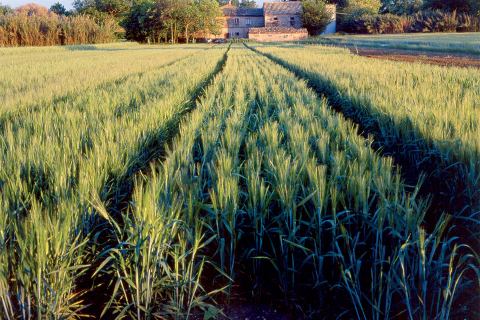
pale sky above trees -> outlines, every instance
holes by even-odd
[[[13,8],[29,3],[36,3],[44,6],[48,8],[55,3],[58,2],[62,3],[65,7],[67,9],[72,9],[73,7],[72,5],[73,1],[67,0],[0,0],[0,4],[7,5]]]

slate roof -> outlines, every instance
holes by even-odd
[[[302,11],[302,2],[300,1],[291,1],[289,2],[265,2],[263,8],[265,15],[293,15],[300,14]]]
[[[244,16],[259,17],[263,17],[264,12],[262,8],[239,8],[232,5],[226,5],[222,7],[222,10],[225,16],[230,16],[228,17],[237,16]]]
[[[249,33],[252,34],[263,34],[280,33],[282,34],[287,33],[306,33],[307,29],[303,28],[283,27],[263,27],[259,28],[250,28]]]

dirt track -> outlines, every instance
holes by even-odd
[[[480,68],[480,57],[452,55],[434,52],[418,52],[402,50],[386,49],[373,49],[360,48],[356,49],[350,49],[352,53],[371,58],[408,62],[415,62],[438,65],[445,66],[468,67],[473,67]]]

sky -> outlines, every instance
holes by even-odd
[[[71,9],[72,7],[73,0],[0,0],[0,4],[7,5],[13,8],[29,3],[36,3],[44,6],[49,8],[52,5],[57,2],[59,2],[63,4],[67,9]]]
[[[67,9],[71,9],[72,8],[72,4],[74,0],[0,0],[0,4],[7,5],[14,8],[22,5],[28,3],[36,3],[40,4],[49,8],[53,3],[59,2],[63,4]],[[263,0],[256,0],[258,6],[259,5],[260,6],[263,2]]]

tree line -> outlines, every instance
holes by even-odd
[[[40,16],[46,19],[47,14],[37,14],[43,10],[51,15],[55,14],[58,21],[72,21],[79,16],[92,18],[99,25],[110,25],[113,20],[117,26],[117,35],[128,40],[149,43],[155,43],[166,42],[170,43],[187,42],[220,34],[223,22],[217,18],[222,15],[221,6],[230,3],[236,6],[246,8],[254,8],[258,4],[253,0],[125,0],[74,0],[73,5],[73,10],[68,11],[62,4],[56,3],[48,9],[44,8],[32,14],[28,14],[32,21],[32,28],[36,28],[34,21]],[[331,15],[325,10],[326,0],[303,0],[305,9],[303,18],[305,26],[311,34],[319,34],[330,21]],[[0,15],[3,9],[5,16],[12,12],[18,12],[20,8],[14,11],[6,7],[0,7]],[[31,45],[31,41],[22,41],[17,45]],[[9,20],[13,19],[14,15],[10,14]],[[59,40],[58,44],[64,43]]]
[[[31,4],[15,9],[0,5],[0,46],[93,43],[112,41],[117,37],[140,42],[153,43],[167,42],[171,43],[190,42],[221,33],[222,22],[217,18],[222,14],[220,7],[231,1],[225,0],[74,0],[72,10],[66,10],[62,4],[56,3],[48,9],[38,5]],[[447,31],[480,31],[480,0],[303,0],[303,11],[302,20],[311,35],[320,34],[330,21],[331,13],[325,8],[328,3],[338,4],[338,29],[348,32],[357,33],[385,33]],[[230,2],[240,7],[256,7],[255,0],[234,0]]]
[[[125,35],[128,40],[132,40],[153,43],[165,42],[178,43],[180,39],[188,43],[200,37],[204,38],[211,34],[219,34],[221,26],[217,18],[221,13],[218,1],[214,0],[144,0],[134,3],[122,23],[126,33]]]

